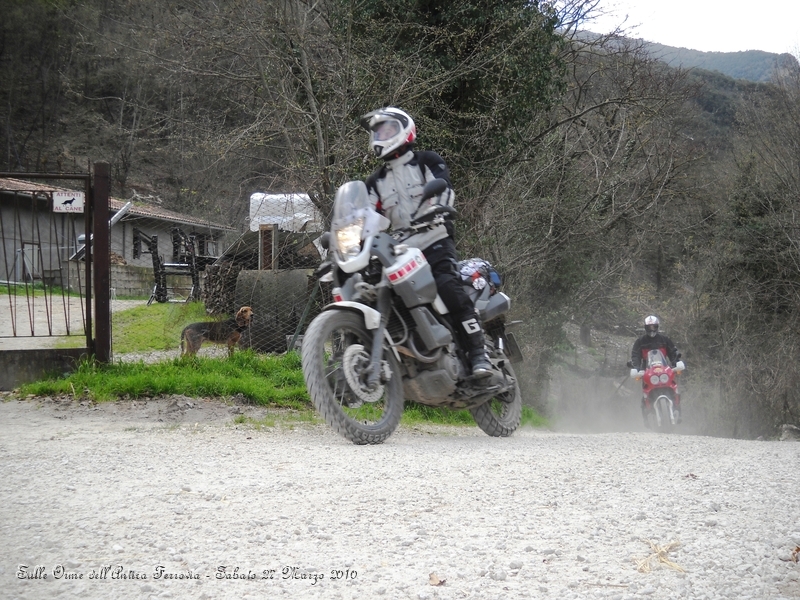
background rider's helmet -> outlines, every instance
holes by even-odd
[[[391,158],[401,149],[412,144],[416,138],[416,128],[413,120],[406,112],[394,107],[386,107],[366,114],[360,118],[360,125],[370,133],[370,148],[377,158]]]
[[[653,337],[657,334],[659,327],[659,319],[655,316],[652,315],[645,318],[645,330],[648,336]]]

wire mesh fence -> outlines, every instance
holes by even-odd
[[[222,225],[199,221],[161,211],[157,214],[144,214],[139,210],[129,212],[111,229],[111,287],[112,307],[130,309],[137,305],[156,306],[165,304],[198,303],[204,310],[172,311],[172,323],[167,323],[168,339],[151,344],[168,351],[165,358],[179,353],[183,328],[192,323],[206,323],[193,329],[203,339],[198,339],[201,354],[216,355],[231,344],[233,348],[251,348],[258,352],[280,353],[299,344],[304,326],[319,311],[329,292],[321,289],[313,274],[323,255],[318,245],[319,232],[286,230],[283,223],[251,221],[251,227],[242,234]],[[114,341],[121,328],[111,330],[115,357],[120,357]],[[237,318],[242,307],[249,307],[249,319]],[[184,344],[184,352],[193,352],[198,349]]]

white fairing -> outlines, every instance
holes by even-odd
[[[324,310],[345,308],[357,310],[363,314],[366,327],[370,330],[374,330],[379,326],[381,317],[378,311],[370,307],[358,302],[346,301],[340,301],[326,306]]]

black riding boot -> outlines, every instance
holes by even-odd
[[[472,376],[475,378],[484,378],[490,376],[492,367],[487,355],[484,342],[484,336],[482,331],[478,331],[467,336],[468,344],[468,354],[472,369]]]

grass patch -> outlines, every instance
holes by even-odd
[[[173,350],[179,346],[181,331],[188,323],[214,320],[206,314],[204,304],[199,302],[188,303],[154,303],[149,306],[143,305],[117,312],[112,315],[113,348],[115,352],[122,353]]]
[[[245,415],[238,415],[233,420],[233,424],[246,425],[258,430],[274,428],[278,422],[285,426],[291,427],[296,424],[308,424],[321,422],[321,420],[316,414],[313,409],[309,408],[304,410],[292,410],[284,411],[277,415],[264,415],[262,418],[258,419]]]
[[[401,424],[409,426],[425,423],[433,423],[447,425],[462,426],[475,425],[475,421],[469,411],[465,409],[459,410],[430,407],[410,402],[405,403]]]
[[[262,355],[249,350],[238,351],[230,358],[183,357],[156,363],[117,363],[105,365],[84,361],[76,371],[64,377],[54,376],[21,386],[20,395],[47,396],[66,395],[101,402],[126,398],[135,399],[177,394],[192,397],[210,397],[227,398],[238,395],[255,404],[293,409],[289,415],[281,414],[280,421],[313,422],[318,420],[307,393],[302,373],[300,355],[296,352],[279,355]],[[458,426],[476,426],[469,410],[457,410],[429,407],[409,402],[405,407],[401,423],[406,426],[424,423]],[[161,323],[176,316],[197,319],[197,313],[187,313],[180,307],[203,307],[198,302],[185,305],[169,305],[136,308],[126,312],[151,311],[148,315],[162,314]],[[521,426],[548,427],[548,422],[531,408],[523,405]],[[275,427],[275,419],[268,415],[259,421],[240,414],[233,422],[252,425],[257,428]]]
[[[73,373],[63,378],[51,378],[21,386],[21,393],[42,396],[63,394],[89,398],[99,402],[112,400],[124,397],[139,398],[178,394],[194,397],[227,397],[240,395],[255,404],[276,406],[306,410],[311,409],[300,366],[300,358],[296,352],[281,356],[259,355],[250,350],[235,353],[232,358],[220,359],[197,357],[180,358],[154,364],[136,363],[119,363],[102,365],[85,362]]]
[[[46,296],[61,297],[80,297],[81,293],[66,290],[59,286],[51,285],[46,286],[40,282],[28,283],[11,283],[0,285],[0,295],[25,296],[42,297]]]
[[[411,426],[424,423],[432,423],[457,426],[475,426],[475,421],[467,409],[458,410],[430,407],[413,403],[406,403],[401,421],[403,425]],[[529,426],[539,428],[549,428],[549,422],[529,406],[523,406],[522,410],[520,426]]]
[[[536,428],[550,428],[550,424],[548,420],[537,412],[532,408],[528,406],[523,406],[522,409],[521,422],[521,426],[528,426]]]

